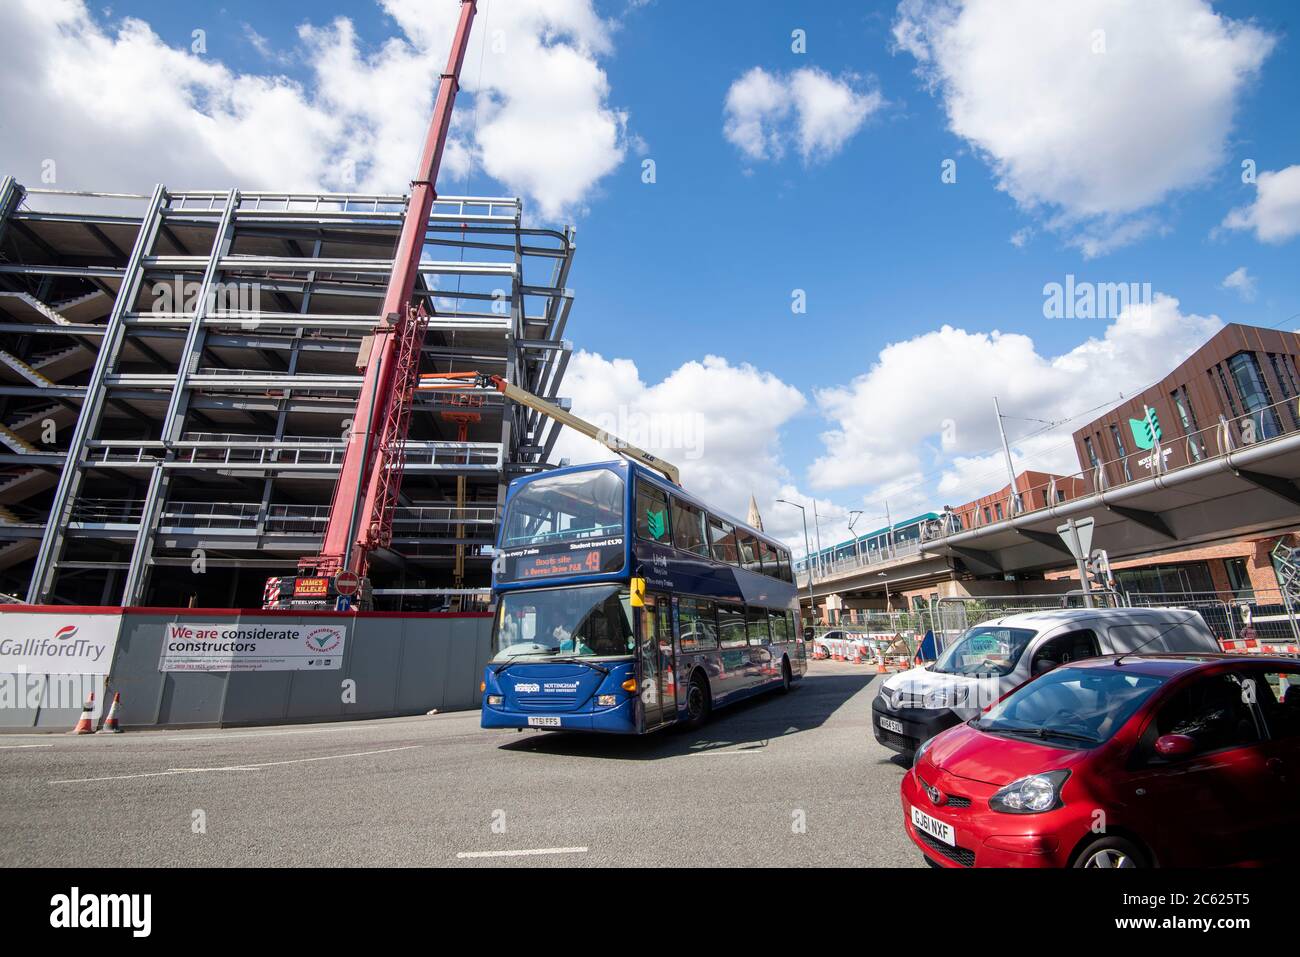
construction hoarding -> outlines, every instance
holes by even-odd
[[[123,727],[232,726],[382,717],[477,708],[482,671],[490,656],[492,617],[483,613],[347,613],[188,608],[57,608],[57,606],[0,606],[0,640],[10,639],[12,660],[0,665],[0,728],[71,729],[88,689],[95,691],[97,706],[116,691],[121,693],[120,720]],[[62,675],[28,670],[22,655],[49,648],[41,641],[66,644],[82,638],[88,643],[82,652],[37,656],[78,662],[90,659],[108,674]],[[69,626],[78,629],[59,638],[56,633]]]

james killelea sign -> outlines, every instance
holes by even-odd
[[[207,622],[179,621],[166,624],[159,669],[165,672],[201,671],[249,671],[328,670],[341,668],[348,625],[331,623],[305,624]]]

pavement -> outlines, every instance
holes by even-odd
[[[809,674],[788,695],[770,694],[716,713],[703,729],[630,738],[535,731],[483,731],[474,712],[367,721],[251,729],[127,732],[118,736],[0,735],[0,866],[285,866],[924,866],[902,829],[898,791],[904,763],[874,741],[870,726],[875,674],[867,666],[811,661]]]

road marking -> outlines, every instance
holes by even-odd
[[[756,748],[738,749],[717,749],[693,752],[687,756],[692,756],[741,755],[763,753],[766,749],[762,747],[754,747]]]
[[[38,744],[16,745],[12,745],[0,746],[0,750],[7,749],[45,748],[53,747],[53,743],[49,744]]]
[[[173,735],[162,738],[162,740],[178,742],[211,740],[224,740],[240,738],[254,738],[298,735],[367,730],[372,730],[362,726],[345,726],[345,727],[287,731],[263,731],[214,733],[190,735]]]
[[[589,847],[572,847],[570,848],[549,848],[491,851],[460,852],[456,855],[458,859],[477,858],[493,858],[585,853],[589,851]]]
[[[174,768],[163,771],[87,778],[50,780],[49,784],[89,783],[196,773],[242,771],[254,771],[262,768],[382,754],[424,747],[420,745],[406,746],[336,755],[329,755],[260,763],[196,768]]]

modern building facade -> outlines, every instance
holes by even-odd
[[[1075,431],[1073,435],[1082,473],[1094,484],[1104,487],[1151,476],[1152,458],[1159,449],[1161,471],[1190,464],[1300,428],[1300,334],[1229,323],[1163,379]],[[1293,546],[1295,535],[1258,539],[1250,537],[1114,563],[1112,569],[1118,587],[1125,592],[1148,594],[1212,594],[1238,597],[1277,595],[1279,582],[1273,553],[1279,542]],[[1158,435],[1150,429],[1149,419],[1158,426]]]
[[[266,577],[289,574],[319,546],[361,381],[357,351],[377,320],[406,203],[405,196],[169,190],[161,185],[149,196],[55,193],[0,178],[0,592],[18,599],[81,604],[259,606]],[[417,292],[432,315],[420,363],[423,372],[484,371],[556,401],[571,349],[563,337],[573,299],[566,286],[575,248],[572,230],[525,226],[517,198],[439,197],[429,218]],[[546,467],[560,427],[498,395],[417,393],[391,546],[371,557],[377,607],[438,608],[448,589],[487,587],[497,516],[510,478]]]
[[[1226,326],[1163,379],[1075,431],[1073,437],[1082,472],[1094,471],[1106,486],[1150,476],[1154,449],[1146,419],[1151,413],[1158,428],[1162,470],[1190,464],[1221,453],[1229,441],[1235,449],[1300,427],[1300,334],[1233,323]]]

